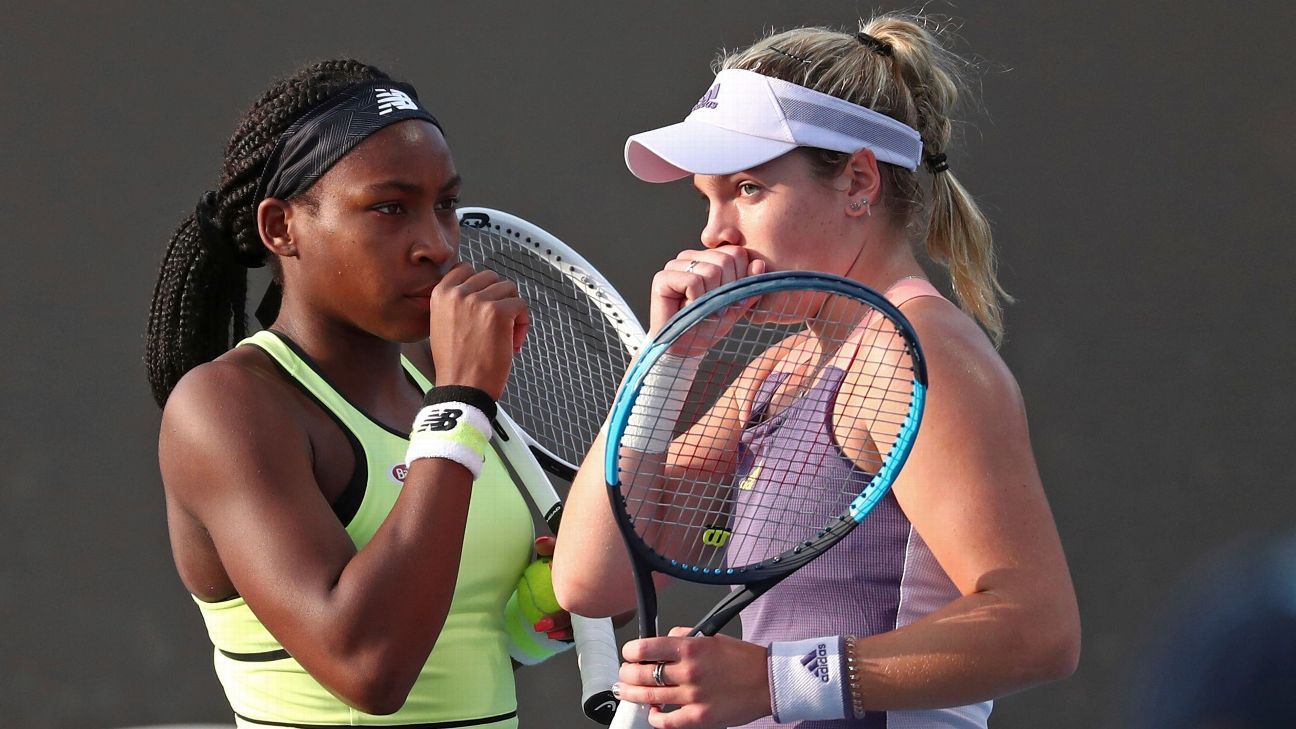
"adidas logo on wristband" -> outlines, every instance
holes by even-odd
[[[820,643],[816,648],[812,650],[800,659],[800,663],[808,669],[811,674],[815,676],[824,683],[830,682],[830,671],[828,663],[828,654],[826,644]]]
[[[772,708],[775,721],[782,724],[808,720],[836,720],[851,715],[852,707],[849,702],[849,689],[844,684],[842,637],[833,636],[801,640],[773,642],[769,647],[769,670]]]

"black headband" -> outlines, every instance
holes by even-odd
[[[389,80],[379,80],[349,86],[313,108],[296,121],[280,136],[259,177],[254,204],[268,197],[289,199],[307,190],[331,167],[364,139],[391,124],[410,119],[426,120],[441,129],[439,122],[418,104],[416,91],[411,85]]]

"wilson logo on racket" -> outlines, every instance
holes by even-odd
[[[708,525],[703,533],[702,538],[703,544],[714,548],[718,548],[722,547],[726,544],[732,533],[728,529],[721,527],[712,525]]]
[[[701,108],[715,109],[718,105],[717,99],[720,88],[720,84],[715,84],[702,96],[692,109],[693,112]]]
[[[379,103],[379,115],[385,115],[397,109],[417,110],[418,106],[409,95],[402,91],[394,89],[376,89],[376,98]]]
[[[827,654],[826,645],[821,643],[813,650],[808,653],[800,659],[801,664],[805,666],[811,673],[825,683],[830,682],[830,672]]]
[[[448,431],[454,429],[463,413],[461,409],[449,408],[430,410],[416,428],[416,432],[433,432]]]

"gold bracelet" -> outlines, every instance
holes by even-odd
[[[848,689],[850,696],[853,719],[864,719],[865,711],[863,704],[863,693],[860,681],[858,661],[855,656],[855,648],[856,636],[849,635],[844,638],[844,655],[846,666],[846,677]]]

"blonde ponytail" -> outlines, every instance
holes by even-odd
[[[952,287],[958,301],[987,331],[997,346],[1002,342],[1004,334],[1002,303],[1013,301],[997,282],[995,253],[989,222],[963,186],[951,171],[934,172],[930,205],[931,210],[925,243],[927,254],[934,261],[946,267],[949,272]]]

